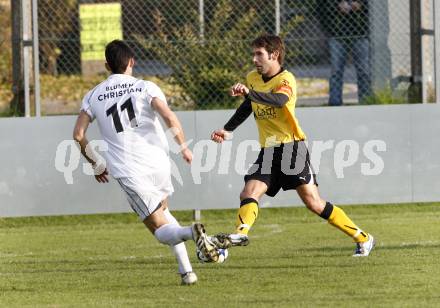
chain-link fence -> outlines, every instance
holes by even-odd
[[[42,112],[46,114],[77,112],[82,96],[104,77],[103,47],[113,38],[125,39],[136,53],[135,75],[154,81],[163,89],[174,110],[233,108],[240,102],[227,95],[227,90],[235,81],[243,81],[247,71],[252,69],[250,42],[259,34],[265,32],[278,33],[284,38],[287,52],[284,66],[296,75],[298,86],[298,106],[306,106],[352,104],[382,104],[410,102],[416,92],[414,101],[431,102],[435,100],[435,72],[433,28],[433,0],[305,0],[190,0],[186,1],[164,0],[81,1],[65,0],[39,0],[38,5]],[[417,28],[417,20],[413,15],[415,2],[420,4],[419,8],[424,32]],[[417,85],[422,86],[418,97]]]

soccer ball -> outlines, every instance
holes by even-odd
[[[223,263],[228,257],[228,249],[217,249],[219,256],[218,260],[216,261],[214,261],[205,257],[203,253],[198,249],[197,248],[196,254],[198,259],[203,263]]]
[[[219,260],[218,258],[217,263],[221,263],[225,262],[228,257],[228,249],[218,249],[219,256]]]

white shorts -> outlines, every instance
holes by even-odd
[[[139,218],[143,221],[156,210],[160,207],[161,201],[165,199],[174,192],[169,171],[158,172],[154,174],[145,175],[136,177],[125,177],[116,179],[126,194],[129,203],[133,210],[138,214]]]

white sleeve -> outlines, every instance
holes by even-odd
[[[90,117],[92,121],[95,119],[95,116],[91,107],[91,104],[90,99],[93,92],[94,91],[91,91],[87,93],[83,99],[80,111],[85,111]]]
[[[149,103],[151,103],[151,99],[155,97],[159,98],[161,100],[167,104],[166,98],[163,92],[155,83],[148,81],[146,81],[146,94],[148,98]]]

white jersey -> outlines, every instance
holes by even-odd
[[[108,145],[108,151],[104,152],[108,169],[111,175],[116,178],[127,177],[135,177],[170,170],[170,163],[168,155],[168,143],[164,131],[154,110],[151,105],[152,98],[157,97],[166,103],[166,98],[158,86],[151,82],[137,79],[131,76],[123,74],[113,74],[85,95],[80,109],[84,111],[91,117],[92,121],[96,118],[103,139]]]

